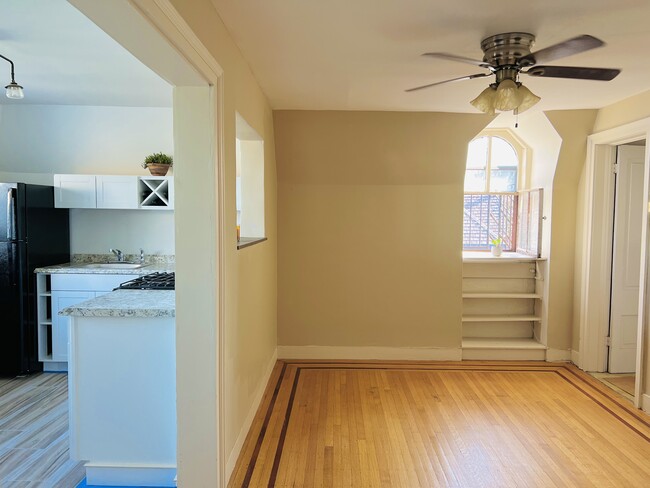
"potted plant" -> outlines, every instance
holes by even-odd
[[[155,153],[147,156],[142,164],[143,168],[148,169],[152,175],[157,176],[165,176],[172,165],[173,167],[173,157],[160,152],[161,153]]]
[[[490,242],[490,249],[493,256],[497,257],[501,256],[502,252],[502,238],[498,238],[492,239]]]

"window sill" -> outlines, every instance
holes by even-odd
[[[266,241],[268,239],[265,237],[241,237],[239,241],[237,243],[237,248],[238,250],[255,245],[256,244]]]
[[[508,261],[509,262],[524,262],[543,261],[547,258],[539,258],[515,252],[504,252],[498,257],[493,256],[489,251],[462,251],[463,262],[479,262],[492,263]]]

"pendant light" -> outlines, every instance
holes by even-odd
[[[8,58],[0,54],[0,58],[1,58],[9,62],[11,66],[11,82],[5,87],[6,91],[6,96],[11,99],[23,99],[24,97],[23,87],[17,84],[15,80],[14,71],[14,63]]]

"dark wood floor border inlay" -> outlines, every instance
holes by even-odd
[[[251,458],[242,487],[248,488],[256,465],[257,460],[276,401],[284,380],[286,371],[289,366],[295,368],[295,373],[292,383],[291,390],[285,413],[281,431],[267,488],[274,488],[276,482],[283,451],[284,445],[302,370],[355,370],[400,371],[450,372],[531,373],[555,373],[572,386],[628,428],[640,436],[646,441],[650,443],[650,438],[619,415],[593,395],[577,384],[573,380],[581,382],[599,395],[613,402],[631,416],[646,426],[650,427],[650,423],[637,413],[617,402],[612,396],[600,390],[591,382],[582,377],[568,365],[560,364],[541,364],[537,365],[511,364],[500,364],[492,365],[486,364],[468,365],[448,363],[436,364],[412,364],[400,362],[389,363],[360,361],[358,364],[344,361],[323,363],[315,361],[281,361],[283,365],[270,403]],[[568,378],[564,373],[570,374],[572,378]]]
[[[242,488],[248,488],[254,471],[261,446],[263,442],[270,419],[283,381],[287,366],[286,361],[283,366],[276,385],[274,391],[272,398],[266,413],[265,418],[258,436],[254,451],[243,482],[242,484]]]

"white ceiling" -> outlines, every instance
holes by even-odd
[[[133,56],[71,5],[64,0],[1,0],[0,13],[0,53],[11,59],[15,65],[16,82],[24,87],[25,99],[17,101],[0,96],[0,104],[45,104],[166,107],[172,104],[172,87]],[[10,80],[10,65],[0,58],[0,85],[5,86]]]
[[[274,109],[386,110],[475,112],[468,102],[487,86],[489,78],[454,83],[406,94],[403,89],[483,71],[470,65],[420,57],[423,52],[446,52],[481,60],[480,41],[487,36],[504,32],[520,31],[533,33],[538,39],[533,51],[581,34],[590,34],[605,41],[605,47],[556,61],[553,65],[621,68],[623,73],[610,82],[521,77],[525,85],[542,98],[535,110],[598,108],[650,89],[650,0],[327,0],[212,0]]]

